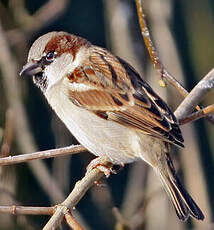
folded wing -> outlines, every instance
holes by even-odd
[[[69,96],[73,103],[86,109],[92,112],[98,116],[104,119],[113,121],[151,136],[163,139],[163,140],[177,145],[183,147],[183,138],[177,121],[174,115],[166,104],[151,88],[128,63],[121,59],[112,55],[108,51],[97,47],[88,60],[83,63],[81,67],[76,68],[71,75],[66,76],[66,80],[69,80],[70,85]]]

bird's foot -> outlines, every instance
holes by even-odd
[[[92,160],[87,167],[86,171],[86,175],[91,171],[96,168],[100,170],[106,177],[107,178],[112,174],[116,174],[116,171],[112,169],[113,165],[109,158],[107,157],[105,157],[101,156],[103,157],[98,157]]]

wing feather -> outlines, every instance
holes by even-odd
[[[79,67],[75,69],[71,75],[67,76],[66,80],[69,80],[70,86],[69,95],[72,101],[75,101],[77,105],[81,106],[94,113],[98,116],[104,119],[113,121],[125,126],[127,126],[145,134],[162,139],[167,142],[173,143],[180,146],[183,146],[183,138],[177,121],[174,115],[166,104],[151,88],[128,63],[121,59],[114,56],[104,49],[97,47],[87,60]],[[84,84],[88,88],[78,88],[79,84]]]

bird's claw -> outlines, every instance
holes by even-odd
[[[89,163],[88,167],[87,165],[86,175],[91,171],[96,168],[100,170],[106,177],[107,179],[111,174],[116,174],[116,171],[112,169],[113,164],[110,161],[107,157],[99,157],[94,159]]]

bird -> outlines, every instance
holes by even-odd
[[[105,48],[94,45],[86,39],[63,31],[54,31],[45,34],[36,39],[29,50],[27,62],[23,67],[20,73],[21,76],[32,76],[34,84],[39,87],[50,105],[75,138],[94,155],[100,157],[107,157],[111,163],[118,165],[129,163],[140,160],[144,161],[151,166],[160,179],[175,209],[177,215],[179,219],[185,221],[190,216],[199,220],[203,220],[204,216],[201,210],[185,189],[177,175],[170,156],[170,146],[175,145],[179,147],[184,147],[184,140],[177,119],[166,103],[153,90],[150,86],[131,65],[121,58],[113,54]]]

